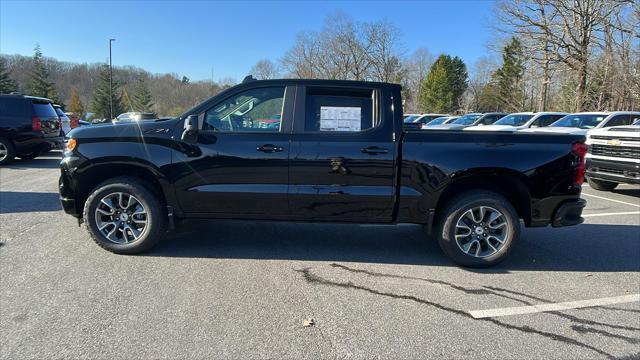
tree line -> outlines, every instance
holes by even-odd
[[[640,110],[640,2],[629,0],[497,0],[494,7],[495,37],[485,53],[470,67],[454,54],[431,54],[424,46],[408,54],[398,28],[387,20],[359,22],[340,12],[328,16],[319,30],[308,29],[299,33],[290,49],[277,60],[261,59],[249,72],[259,79],[287,77],[360,80],[402,83],[405,112],[427,112],[446,113],[476,111],[535,111]],[[0,57],[0,93],[12,89],[53,98],[76,109],[85,109],[106,118],[105,106],[109,101],[108,67],[100,64],[75,64],[57,61],[43,56],[37,47],[32,58],[17,55]],[[138,67],[114,67],[113,101],[118,111],[151,110],[161,115],[175,115],[233,84],[233,80],[193,82],[176,74],[152,74]]]

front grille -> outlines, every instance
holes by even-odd
[[[611,140],[630,141],[640,141],[640,138],[638,137],[616,137],[612,136],[594,135],[589,136],[593,139],[607,140]]]
[[[588,151],[590,154],[595,155],[626,158],[639,159],[640,157],[640,147],[619,146],[605,145],[594,144],[588,147]]]
[[[608,168],[604,167],[598,167],[597,170],[599,172],[614,174],[620,175],[624,175],[624,171],[619,169]]]

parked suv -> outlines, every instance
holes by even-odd
[[[640,184],[640,125],[631,125],[591,130],[587,136],[588,152],[586,156],[587,180],[590,186],[597,190],[610,191],[616,188],[619,183]]]
[[[23,159],[31,159],[54,147],[62,147],[63,141],[60,119],[52,105],[52,101],[45,98],[11,94],[9,95],[0,95],[0,164],[4,164],[13,160],[16,156]]]

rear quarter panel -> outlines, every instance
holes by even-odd
[[[551,197],[560,197],[575,198],[580,192],[580,187],[574,184],[574,169],[576,158],[571,151],[573,142],[585,140],[583,136],[544,134],[518,134],[493,132],[431,131],[417,131],[405,133],[402,145],[402,165],[400,177],[400,197],[398,211],[398,221],[420,222],[420,218],[425,219],[428,212],[435,210],[440,196],[449,185],[464,178],[480,174],[485,175],[510,176],[525,185],[534,212],[545,199]]]

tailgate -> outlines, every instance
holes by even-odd
[[[60,129],[61,127],[60,120],[56,112],[51,103],[42,101],[33,101],[32,104],[33,104],[34,116],[38,117],[41,123],[41,127],[42,131],[46,137],[55,137],[60,136]]]

